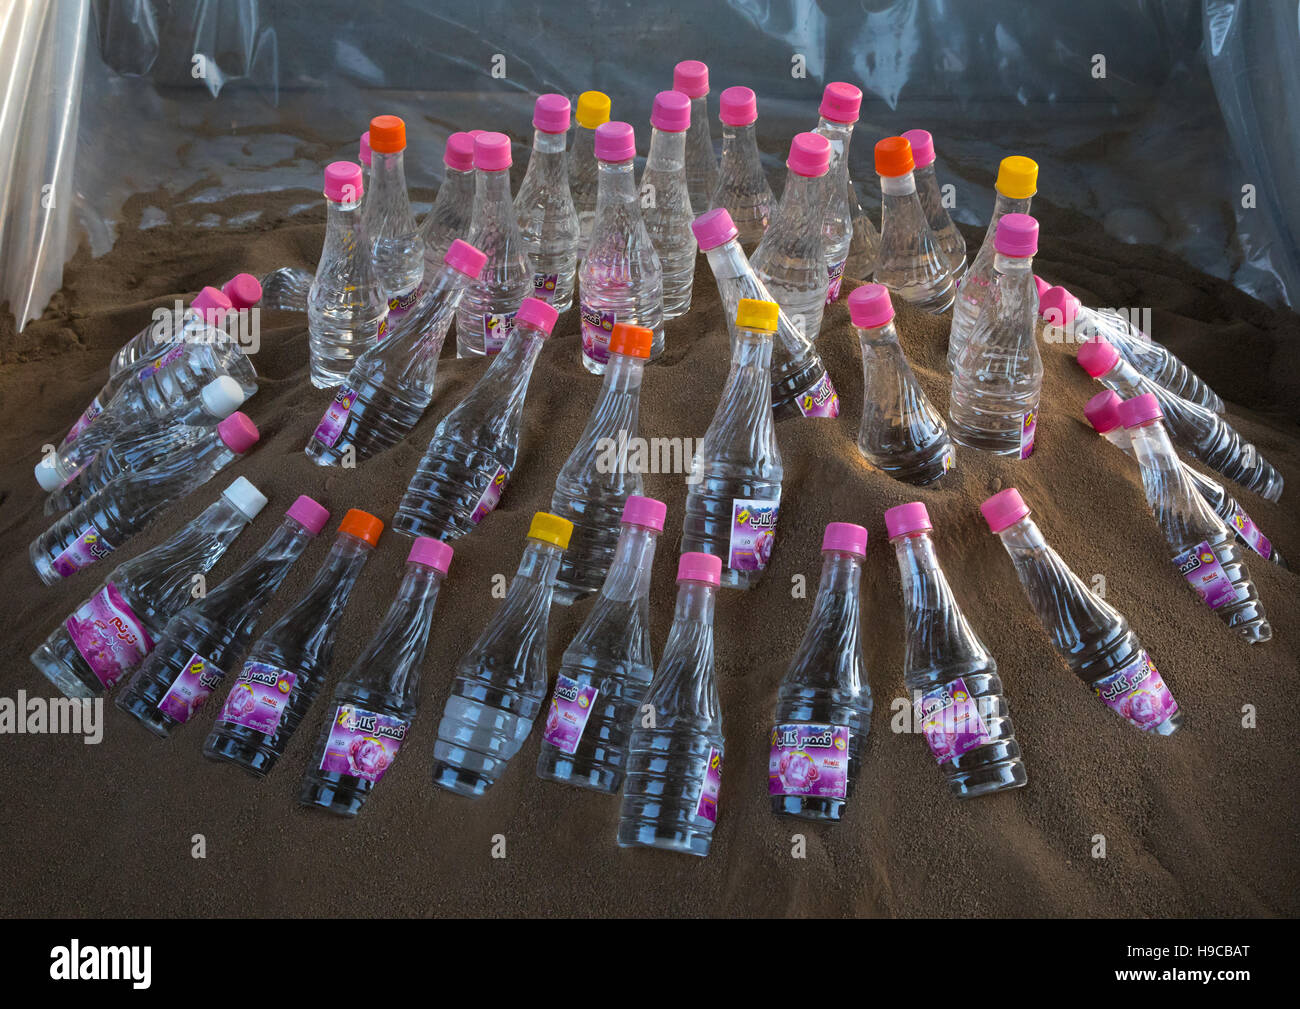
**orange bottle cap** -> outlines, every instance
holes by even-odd
[[[339,532],[349,534],[365,541],[372,547],[376,546],[384,527],[383,521],[370,513],[357,509],[351,509],[346,513],[339,526]]]
[[[406,146],[405,122],[399,117],[390,115],[381,115],[371,119],[369,135],[371,151],[382,153],[395,153],[403,150]]]
[[[616,323],[612,329],[609,345],[609,352],[645,359],[649,358],[651,352],[653,337],[653,330],[628,323]]]
[[[876,174],[886,177],[896,177],[904,175],[914,170],[915,166],[910,142],[905,137],[897,136],[883,139],[877,142],[874,149]]]

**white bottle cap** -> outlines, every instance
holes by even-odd
[[[222,375],[206,385],[200,392],[204,411],[212,416],[223,419],[240,407],[246,398],[244,391],[237,381],[228,375]]]
[[[49,452],[34,469],[35,477],[43,491],[52,492],[58,489],[63,484],[64,480],[57,465],[57,455]]]
[[[241,476],[235,479],[224,492],[224,496],[237,508],[251,520],[257,516],[267,503],[267,498],[246,478]]]

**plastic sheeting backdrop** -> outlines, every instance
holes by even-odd
[[[521,165],[531,138],[530,109],[536,94],[599,89],[612,95],[615,117],[635,124],[644,150],[651,101],[680,58],[701,58],[710,63],[712,98],[730,84],[747,84],[759,94],[760,142],[773,182],[779,186],[789,136],[813,125],[823,84],[839,78],[860,84],[866,94],[850,165],[866,206],[879,205],[870,151],[874,139],[919,126],[935,134],[941,181],[955,184],[959,222],[982,225],[992,207],[992,179],[1001,156],[1021,152],[1039,161],[1042,198],[1096,218],[1117,240],[1158,244],[1272,304],[1300,295],[1300,204],[1285,199],[1282,181],[1300,160],[1300,16],[1295,3],[1242,0],[1055,2],[908,0],[849,3],[765,0],[701,0],[669,6],[620,0],[593,0],[587,5],[481,0],[477,4],[261,0],[96,0],[90,9],[78,0],[11,0],[1,17],[0,207],[4,212],[0,294],[22,322],[39,314],[61,282],[62,264],[84,230],[96,256],[112,247],[124,199],[160,189],[196,209],[239,193],[318,188],[323,162],[356,156],[356,141],[372,115],[390,111],[408,122],[407,178],[413,187],[437,185],[445,136],[458,129],[493,128],[515,137]],[[247,224],[256,211],[224,218],[215,211],[197,217],[210,226]],[[151,207],[138,226],[167,224],[166,211]]]

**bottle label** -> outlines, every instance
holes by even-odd
[[[1215,610],[1236,600],[1238,596],[1236,589],[1208,541],[1203,541],[1195,547],[1176,556],[1173,562],[1209,608]]]
[[[314,432],[313,438],[327,447],[333,447],[340,437],[357,397],[357,392],[346,386],[341,386]]]
[[[612,330],[617,320],[614,312],[595,309],[584,303],[580,303],[582,342],[582,353],[594,363],[603,364],[609,360],[608,347]]]
[[[65,628],[75,648],[105,688],[110,688],[124,675],[134,670],[153,648],[154,644],[141,621],[134,613],[117,588],[110,582],[78,608],[65,622]]]
[[[716,747],[711,747],[696,810],[696,815],[715,823],[717,819],[717,807],[720,788],[722,767],[722,751]]]
[[[828,277],[828,289],[825,304],[829,305],[838,300],[840,293],[847,260],[842,260],[837,263],[829,265],[827,269]]]
[[[389,320],[387,314],[378,324],[376,331],[376,343],[382,342],[387,334],[389,326]]]
[[[379,782],[395,759],[411,723],[398,717],[369,711],[352,705],[342,704],[337,707],[319,770],[365,779],[373,783]]]
[[[988,743],[992,737],[974,699],[961,677],[923,693],[915,702],[916,719],[932,753],[940,764],[950,761],[977,747]]]
[[[65,444],[71,444],[98,416],[102,412],[102,408],[97,401],[93,401],[87,408],[66,435],[64,440]]]
[[[498,505],[509,477],[509,472],[503,465],[499,465],[487,487],[479,499],[470,517],[470,521],[474,524],[478,524],[485,517]]]
[[[485,313],[483,317],[484,339],[485,354],[494,354],[500,351],[513,331],[514,326],[515,312],[509,313]]]
[[[1271,541],[1267,538],[1244,510],[1238,504],[1234,508],[1231,520],[1232,526],[1237,535],[1253,550],[1260,556],[1266,559],[1270,559],[1272,552]]]
[[[581,683],[560,673],[554,691],[543,738],[567,754],[575,753],[599,692],[594,685]]]
[[[283,713],[287,707],[297,678],[296,674],[266,663],[251,661],[245,664],[234,684],[219,715],[218,720],[240,725],[272,736],[278,729]]]
[[[733,519],[731,532],[728,565],[731,569],[741,571],[760,571],[764,569],[771,557],[779,511],[779,499],[733,499]]]
[[[847,798],[849,727],[826,724],[783,724],[775,726],[772,733],[769,763],[769,795],[802,795],[841,798]]]
[[[836,418],[839,414],[839,404],[838,395],[829,374],[825,373],[814,388],[800,395],[796,400],[798,408],[804,417],[817,417]]]
[[[1019,458],[1023,460],[1028,458],[1033,454],[1036,429],[1038,418],[1038,410],[1034,409],[1024,413],[1021,418]]]
[[[185,344],[181,343],[141,368],[137,377],[140,382],[145,381],[177,360],[185,353],[186,348]]]
[[[1093,684],[1097,695],[1103,702],[1141,730],[1152,731],[1180,709],[1155,666],[1145,651],[1141,651],[1138,657],[1118,671]]]
[[[53,561],[53,568],[61,577],[66,578],[83,568],[95,563],[113,551],[114,547],[104,540],[92,523],[87,523],[77,538],[62,551]]]
[[[534,291],[534,297],[552,303],[556,293],[559,278],[557,273],[535,273],[533,277]]]
[[[225,671],[195,652],[186,663],[158,704],[158,710],[178,723],[186,723],[219,685],[225,676]]]
[[[418,301],[424,290],[424,285],[423,282],[408,292],[388,298],[388,315],[385,322],[395,317],[399,317],[411,309]]]

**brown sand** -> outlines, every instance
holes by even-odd
[[[348,915],[1294,915],[1299,909],[1294,714],[1300,620],[1296,575],[1257,560],[1251,567],[1276,631],[1272,643],[1251,649],[1206,611],[1170,568],[1165,542],[1147,511],[1135,467],[1082,422],[1082,404],[1097,388],[1060,348],[1045,347],[1046,385],[1037,453],[1023,464],[962,450],[955,475],[921,493],[867,470],[854,447],[862,387],[858,352],[843,302],[829,310],[820,346],[843,397],[840,420],[781,423],[786,505],[770,575],[757,591],[723,595],[717,617],[717,671],[728,745],[719,825],[707,860],[614,846],[618,800],[538,781],[534,774],[538,732],[487,796],[473,802],[434,790],[428,778],[434,734],[453,666],[493,610],[492,576],[513,573],[530,514],[548,505],[555,475],[579,433],[598,386],[578,365],[575,313],[565,316],[539,362],[527,407],[520,465],[497,513],[461,542],[436,613],[413,738],[358,820],[346,823],[296,804],[299,780],[326,706],[321,700],[266,782],[203,759],[199,749],[218,705],[163,743],[108,704],[102,745],[56,736],[5,737],[0,908],[5,914]],[[0,696],[50,691],[25,656],[109,571],[107,564],[52,588],[41,586],[26,561],[26,545],[46,525],[31,468],[43,443],[57,441],[102,381],[108,356],[160,304],[238,271],[314,263],[322,236],[320,212],[284,219],[285,207],[319,197],[301,192],[241,200],[275,210],[254,228],[229,232],[198,228],[161,192],[131,202],[117,249],[101,260],[77,257],[51,310],[19,336],[0,321],[1,545],[11,567],[2,595],[11,630],[0,677]],[[1300,563],[1300,434],[1294,424],[1300,323],[1153,249],[1111,244],[1089,221],[1036,204],[1046,238],[1037,269],[1095,304],[1156,307],[1156,330],[1231,402],[1231,418],[1285,474],[1290,486],[1281,505],[1238,494],[1285,555]],[[935,520],[939,553],[968,616],[999,662],[1030,777],[1027,789],[961,804],[949,797],[922,739],[890,732],[891,705],[903,693],[901,607],[896,563],[883,533],[884,509],[920,497]],[[851,810],[843,824],[823,829],[770,815],[766,793],[766,748],[775,691],[811,610],[811,598],[791,599],[793,575],[816,585],[821,531],[829,520],[861,522],[871,533],[864,588],[866,657],[877,708]],[[433,406],[407,442],[353,471],[316,468],[300,451],[330,398],[307,383],[304,317],[267,312],[257,364],[263,387],[247,407],[264,440],[248,459],[173,509],[113,559],[122,560],[165,538],[209,503],[234,474],[248,475],[271,499],[267,510],[212,573],[213,585],[262,543],[295,495],[311,493],[335,512],[362,506],[389,520],[433,427],[481,373],[482,364],[444,360]],[[1129,617],[1186,711],[1185,727],[1170,739],[1144,737],[1103,707],[1066,671],[1028,607],[1009,560],[976,509],[992,490],[1019,486],[1050,541],[1081,576],[1105,575],[1107,597]],[[702,264],[692,313],[669,326],[667,355],[647,372],[641,419],[643,436],[702,436],[727,371],[727,342],[713,279]],[[387,533],[343,618],[330,685],[348,667],[378,622],[397,585],[408,540]],[[684,488],[681,476],[649,476],[646,491],[670,503],[652,590],[656,654],[669,627]],[[903,344],[935,405],[947,408],[942,363],[947,322],[900,309]],[[263,628],[301,593],[327,549],[328,534],[311,547],[268,610]],[[550,658],[552,670],[590,605],[553,611]],[[170,210],[174,227],[136,231],[140,210],[150,203]],[[807,836],[807,858],[791,858],[792,834]],[[191,858],[193,834],[206,837],[207,859]],[[491,858],[494,835],[505,835],[507,858]],[[1257,711],[1258,728],[1242,728],[1244,705]],[[1091,857],[1096,835],[1105,835],[1105,859]]]

